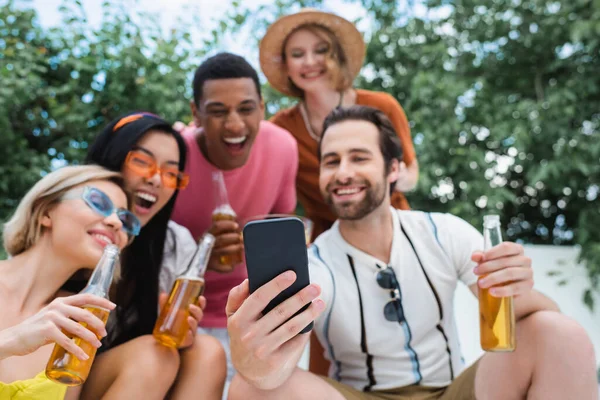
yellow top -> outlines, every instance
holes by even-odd
[[[8,384],[0,381],[0,400],[63,400],[65,396],[68,387],[54,382],[47,378],[44,370],[31,379],[14,381]]]

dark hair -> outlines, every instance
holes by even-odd
[[[116,320],[109,330],[109,334],[105,339],[105,345],[100,348],[104,351],[142,335],[151,333],[157,318],[160,268],[162,264],[165,239],[167,232],[167,225],[171,217],[178,192],[177,190],[167,203],[142,229],[131,245],[124,249],[121,257],[122,269],[122,276],[116,287]],[[170,123],[150,113],[139,112],[124,115],[110,122],[95,139],[88,152],[85,162],[97,164],[114,171],[121,171],[127,155],[141,138],[150,130],[158,130],[174,137],[179,149],[179,169],[184,170],[186,159],[186,145],[181,135],[172,128]]]
[[[387,175],[394,159],[401,161],[403,154],[401,143],[393,125],[387,116],[381,111],[375,108],[366,106],[355,105],[350,107],[337,107],[324,119],[322,134],[318,146],[318,159],[320,162],[322,156],[321,149],[323,139],[328,128],[336,124],[349,120],[370,122],[377,127],[379,134],[379,145],[384,161]],[[393,193],[394,183],[390,184],[390,193]]]
[[[255,69],[242,57],[231,53],[223,52],[208,58],[196,69],[193,81],[193,89],[194,103],[198,106],[203,93],[203,87],[205,82],[211,80],[243,78],[251,78],[255,85],[259,98],[262,99],[261,89],[258,75]]]

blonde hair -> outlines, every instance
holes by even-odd
[[[94,165],[86,165],[82,166],[69,166],[61,168],[48,174],[38,181],[27,193],[23,198],[12,216],[4,225],[3,234],[3,240],[4,248],[10,256],[15,256],[26,251],[36,244],[42,235],[41,219],[61,198],[64,194],[73,188],[91,181],[106,180],[115,183],[126,193],[123,179],[120,173],[108,170],[102,167]],[[130,203],[130,198],[128,194],[128,207]]]
[[[340,42],[333,32],[326,27],[315,23],[310,23],[301,25],[292,31],[286,38],[282,46],[282,60],[286,61],[285,49],[287,45],[287,42],[291,35],[300,30],[306,30],[314,34],[324,41],[329,45],[329,49],[326,60],[326,65],[331,77],[335,89],[339,91],[345,90],[351,86],[353,78],[348,66],[347,58],[344,52]],[[288,77],[288,89],[294,96],[304,98],[304,91],[301,89]]]

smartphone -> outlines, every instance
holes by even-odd
[[[249,222],[243,227],[243,237],[250,292],[253,292],[285,271],[292,270],[296,275],[296,281],[271,301],[263,311],[264,316],[279,304],[297,293],[302,289],[310,284],[306,243],[304,225],[300,219],[293,217],[258,220]],[[313,326],[313,321],[300,332],[309,333]],[[310,302],[297,312],[294,317],[309,307]]]

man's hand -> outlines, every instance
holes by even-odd
[[[474,273],[481,277],[477,283],[480,288],[490,288],[491,296],[498,297],[518,296],[530,293],[534,284],[530,258],[524,255],[524,249],[521,245],[510,242],[504,242],[485,252],[477,252],[473,253],[471,259],[478,264],[474,269]]]
[[[198,328],[199,323],[203,317],[203,311],[206,306],[206,299],[203,295],[198,298],[197,304],[191,304],[189,307],[190,315],[187,319],[189,329],[182,343],[179,347],[179,349],[184,349],[192,345]],[[162,310],[168,298],[168,294],[164,292],[159,294],[159,309]]]
[[[214,221],[208,232],[216,238],[211,254],[210,260],[207,269],[223,273],[227,273],[232,271],[236,265],[223,263],[222,260],[230,256],[237,257],[244,252],[243,242],[239,225],[237,222],[229,220]]]
[[[287,271],[258,289],[250,296],[248,280],[230,291],[226,309],[232,361],[235,368],[241,376],[249,383],[260,389],[267,390],[276,388],[285,382],[291,375],[311,334],[298,334],[324,310],[326,304],[318,298],[321,289],[316,285],[311,284],[276,307],[263,317],[261,312],[271,300],[295,281],[296,277],[295,272]],[[306,310],[288,321],[287,320],[305,305],[312,303]]]
[[[193,120],[187,125],[181,121],[177,121],[173,124],[172,128],[176,131],[180,133],[184,131],[186,128],[195,127],[196,127],[194,120]]]

